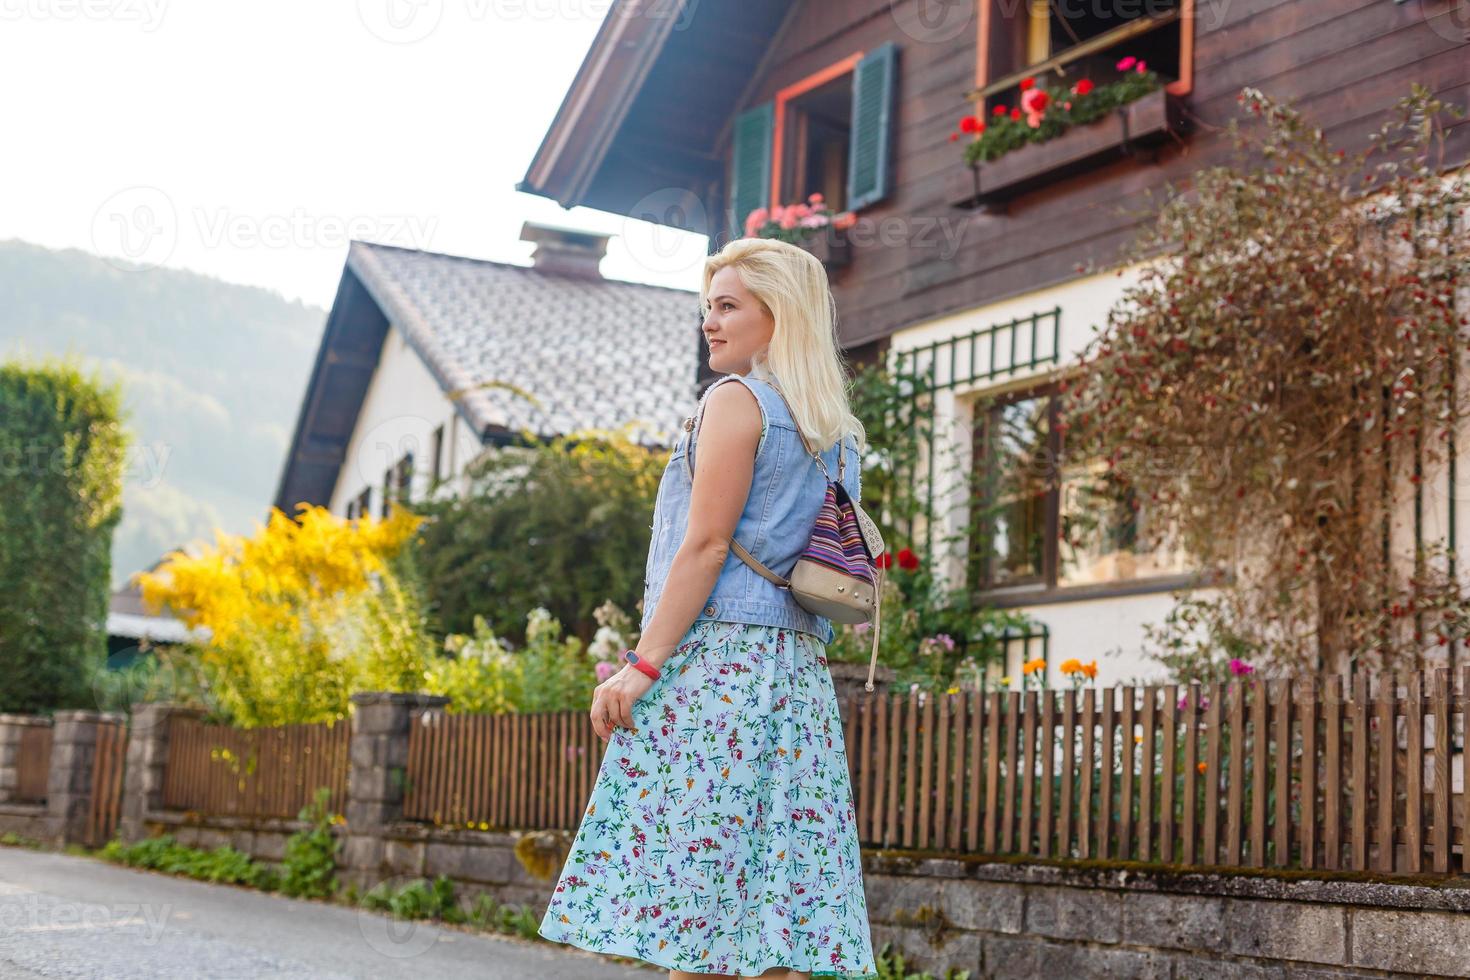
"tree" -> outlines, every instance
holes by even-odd
[[[483,614],[492,633],[522,643],[528,615],[537,608],[545,609],[586,643],[596,628],[592,612],[607,599],[631,610],[642,598],[654,500],[668,453],[653,453],[629,440],[624,432],[585,432],[544,441],[529,439],[529,446],[506,446],[488,454],[468,471],[471,489],[464,497],[416,505],[426,519],[414,555],[436,625],[446,633],[475,634],[475,617]]]
[[[1108,484],[1133,489],[1156,529],[1170,528],[1200,564],[1236,575],[1236,585],[1182,621],[1204,622],[1233,647],[1290,666],[1326,671],[1365,661],[1383,668],[1470,633],[1470,604],[1452,573],[1454,556],[1442,542],[1404,546],[1394,528],[1441,462],[1465,412],[1464,356],[1467,319],[1457,311],[1456,293],[1470,259],[1462,216],[1469,192],[1462,177],[1442,174],[1444,114],[1461,115],[1417,85],[1365,151],[1351,155],[1334,147],[1295,111],[1247,88],[1238,99],[1258,126],[1229,125],[1239,162],[1198,172],[1192,186],[1174,186],[1136,246],[1145,268],[1083,355],[1080,379],[1070,384],[1064,414],[1067,455],[1106,458]]]

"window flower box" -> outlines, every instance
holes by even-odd
[[[957,169],[948,179],[947,198],[953,206],[963,208],[992,208],[1033,189],[1124,156],[1152,160],[1160,144],[1185,132],[1180,100],[1161,87],[1119,107],[1091,123],[1075,126],[1044,142],[1026,144],[993,159]]]
[[[851,242],[844,232],[828,225],[793,243],[816,256],[830,272],[846,267],[850,264],[852,252]]]
[[[851,260],[851,244],[845,232],[857,221],[852,211],[835,213],[826,204],[822,194],[812,194],[807,202],[769,209],[759,208],[751,212],[745,220],[746,237],[766,237],[780,239],[810,252],[818,258],[830,272],[847,266]]]

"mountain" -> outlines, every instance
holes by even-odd
[[[15,240],[0,241],[0,359],[74,353],[85,368],[122,383],[128,424],[133,436],[124,482],[124,514],[113,543],[113,585],[119,588],[132,572],[149,567],[164,554],[196,538],[213,544],[216,528],[232,533],[250,533],[268,511],[327,313],[262,288],[240,285],[192,272],[137,266],[74,249],[54,250]]]

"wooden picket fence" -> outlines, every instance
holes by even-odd
[[[1174,864],[1400,872],[1466,871],[1464,795],[1453,791],[1455,771],[1464,786],[1466,764],[1463,745],[1470,667],[1454,691],[1448,668],[1394,678],[1359,675],[1346,687],[1343,678],[1241,679],[1226,683],[978,694],[860,696],[845,725],[860,838],[870,846],[1059,858],[1108,858]]]
[[[607,746],[592,729],[586,710],[488,715],[454,714],[436,709],[416,713],[409,737],[408,782],[404,801],[405,817],[447,826],[486,826],[498,828],[577,829]]]
[[[195,718],[176,716],[169,718],[169,757],[164,780],[164,807],[217,816],[268,817],[294,819],[312,799],[318,787],[330,788],[329,806],[334,813],[346,810],[349,747],[351,730],[349,722],[302,724],[246,729],[204,723]]]
[[[93,758],[91,800],[83,843],[92,847],[101,847],[113,837],[121,814],[129,728],[126,720],[99,722]]]
[[[47,797],[53,738],[53,730],[49,722],[43,724],[28,726],[21,731],[17,762],[17,784],[13,797],[16,802],[27,803],[43,803]]]
[[[945,694],[858,692],[843,706],[844,732],[860,840],[865,846],[949,853],[1128,860],[1188,866],[1286,867],[1402,873],[1466,871],[1464,794],[1466,759],[1463,748],[1470,668],[1462,670],[1458,686],[1442,668],[1395,677],[1238,679],[1229,683]],[[460,715],[434,709],[418,714],[410,736],[406,817],[446,826],[533,829],[576,829],[608,745],[596,737],[583,710],[514,715]]]

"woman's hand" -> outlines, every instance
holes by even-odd
[[[628,663],[624,663],[623,668],[595,687],[589,714],[596,734],[605,742],[610,740],[613,727],[619,725],[626,727],[636,734],[632,712],[633,704],[652,687],[654,680]]]

